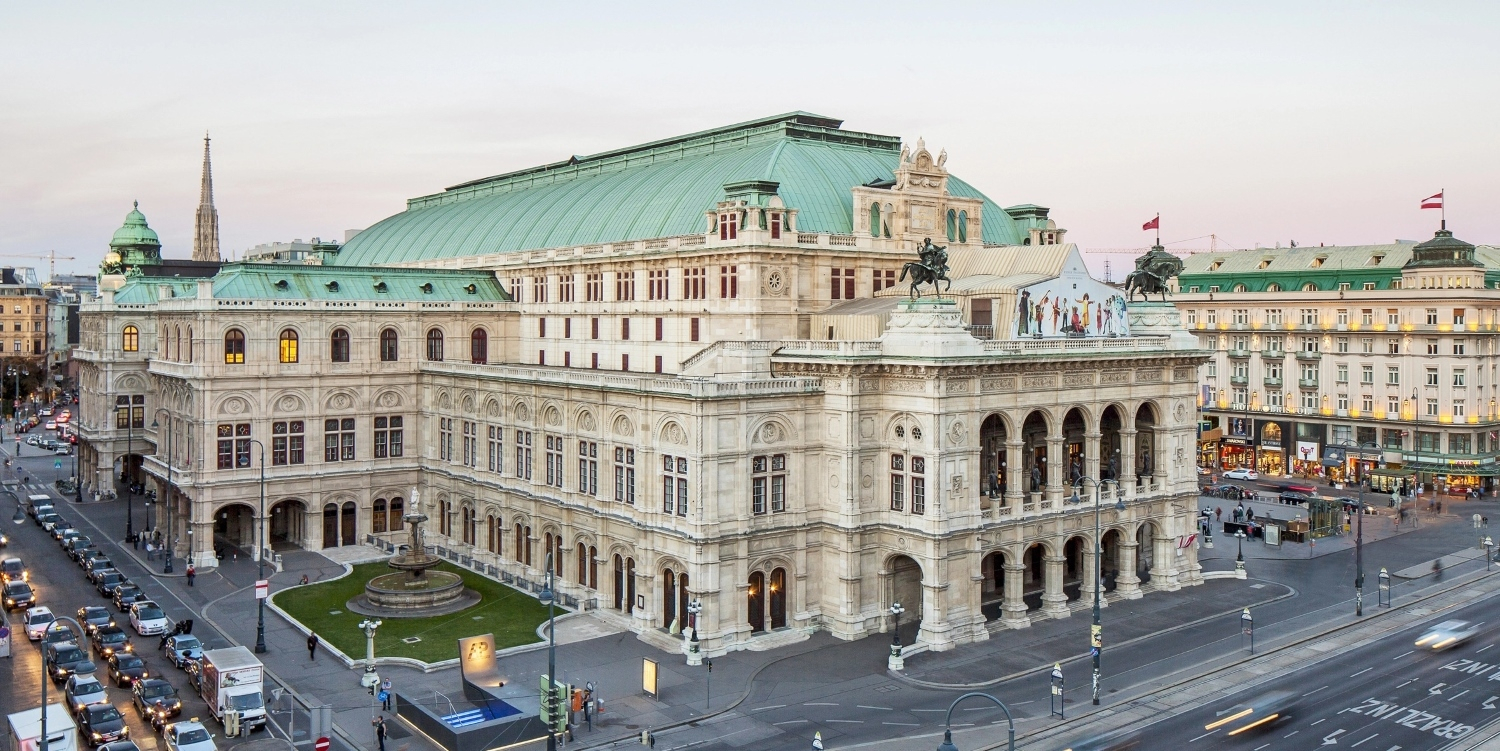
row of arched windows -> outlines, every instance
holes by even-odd
[[[245,363],[246,335],[242,330],[235,328],[225,333],[223,351],[225,364],[241,364]],[[338,328],[330,334],[330,361],[338,363],[350,362],[352,353],[351,338],[348,329]],[[299,335],[294,329],[283,329],[278,338],[278,354],[280,363],[299,363]],[[384,328],[379,334],[379,353],[381,362],[393,362],[399,359],[399,335],[395,328]],[[486,329],[476,328],[470,334],[470,361],[474,364],[488,364],[488,338]],[[437,362],[444,361],[444,334],[439,328],[432,328],[426,334],[427,360]],[[123,328],[122,349],[127,352],[139,351],[139,329],[132,325]],[[191,351],[192,331],[188,328],[188,362],[192,361]],[[171,358],[171,345],[169,341],[167,356]],[[178,352],[181,345],[179,328]]]

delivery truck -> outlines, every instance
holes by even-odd
[[[263,695],[264,667],[248,648],[239,646],[230,648],[203,651],[201,659],[200,694],[207,703],[210,712],[222,722],[226,712],[237,712],[240,726],[251,731],[264,725],[267,720]]]
[[[8,715],[9,729],[6,751],[37,751],[40,747],[42,709],[36,708]],[[47,705],[47,721],[48,751],[79,751],[79,734],[72,717],[62,703]]]

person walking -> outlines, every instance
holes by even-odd
[[[392,682],[388,677],[382,680],[380,688],[380,698],[382,702],[383,709],[390,712],[391,706],[390,706],[392,687]]]
[[[381,715],[375,722],[375,731],[379,747],[379,751],[385,751],[385,741],[387,733],[385,718]]]
[[[188,586],[193,588],[196,574],[195,566],[191,563],[189,563],[186,570],[186,577]]]
[[[310,661],[315,661],[315,657],[316,649],[319,643],[319,639],[316,633],[309,634],[307,641],[307,645]]]

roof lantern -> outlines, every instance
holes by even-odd
[[[1453,237],[1453,233],[1445,228],[1436,231],[1433,238],[1414,246],[1411,259],[1404,265],[1402,269],[1423,268],[1482,268],[1484,264],[1475,258],[1475,246],[1459,239]]]

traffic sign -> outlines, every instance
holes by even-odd
[[[269,592],[269,580],[258,580],[255,584],[255,599],[267,599]]]
[[[54,469],[61,469],[62,467],[62,462],[60,459],[54,461]]]
[[[320,737],[314,742],[314,751],[327,751],[330,747],[330,738],[326,737]]]

